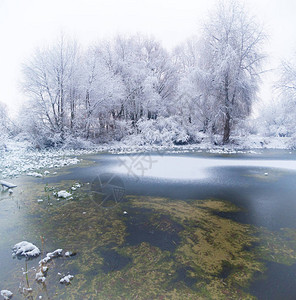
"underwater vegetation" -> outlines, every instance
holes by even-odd
[[[22,281],[30,281],[33,291],[29,297],[40,295],[54,299],[215,299],[256,299],[250,288],[251,283],[264,276],[268,262],[289,266],[296,264],[296,230],[284,228],[279,231],[271,231],[265,228],[237,222],[229,218],[225,218],[216,213],[237,213],[241,209],[229,202],[217,199],[190,200],[184,201],[174,199],[129,195],[115,207],[107,208],[98,206],[91,199],[88,186],[84,184],[76,191],[72,191],[74,199],[56,199],[53,192],[75,185],[73,181],[64,181],[53,187],[47,186],[35,188],[36,199],[23,201],[30,221],[30,234],[32,239],[40,236],[44,238],[43,253],[60,247],[78,254],[68,258],[57,258],[49,267],[45,286],[39,285],[30,277]],[[65,275],[70,273],[75,276],[68,286],[58,284],[58,271]],[[15,283],[19,282],[21,276],[14,276]],[[43,198],[44,202],[37,202],[37,198]]]

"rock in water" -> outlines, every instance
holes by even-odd
[[[57,193],[58,198],[65,198],[65,199],[73,195],[71,195],[71,194],[64,190],[62,190]]]
[[[26,241],[22,241],[22,242],[16,244],[13,248],[13,255],[16,256],[32,257],[36,257],[40,255],[40,251],[35,245],[31,243]]]
[[[63,249],[58,249],[52,252],[48,253],[47,253],[46,257],[42,259],[39,263],[40,266],[44,265],[50,261],[54,258],[56,258],[62,256],[62,253]]]
[[[65,253],[65,257],[69,257],[74,256],[78,253],[74,252],[68,251],[66,252]]]
[[[1,290],[1,296],[4,297],[5,300],[11,299],[13,295],[13,293],[11,291],[7,290]]]
[[[68,275],[64,276],[64,277],[60,279],[60,283],[63,284],[69,284],[70,282],[74,277],[73,275]]]

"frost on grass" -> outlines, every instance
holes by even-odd
[[[26,241],[22,241],[22,242],[16,244],[13,248],[13,256],[23,256],[28,258],[32,257],[36,257],[40,255],[40,251],[35,245],[31,243]]]
[[[4,297],[5,300],[11,299],[13,295],[13,293],[11,291],[7,290],[1,290],[1,296]]]

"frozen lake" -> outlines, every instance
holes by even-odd
[[[115,299],[119,297],[144,299],[165,297],[178,299],[203,297],[208,298],[247,298],[252,296],[261,299],[296,299],[296,279],[294,275],[296,270],[296,186],[296,154],[283,151],[267,151],[260,154],[252,153],[230,154],[211,154],[207,153],[114,155],[104,154],[82,157],[92,162],[86,166],[68,167],[44,178],[20,177],[14,180],[18,187],[11,197],[4,191],[0,199],[0,289],[11,289],[18,300],[26,297],[18,292],[19,286],[26,287],[29,282],[34,298],[40,295],[45,299],[53,299],[57,294],[59,299],[77,298],[90,299]],[[74,257],[60,257],[51,262],[44,286],[35,282],[34,277],[38,262],[45,254],[59,248],[77,253]],[[31,241],[43,251],[41,256],[30,261],[12,259],[10,247],[23,240]],[[59,275],[69,273],[75,276],[68,287],[59,284]],[[59,199],[52,194],[60,190],[67,190],[72,194],[73,200]],[[24,277],[21,269],[27,266],[29,279]],[[71,189],[77,183],[81,184],[81,188]]]

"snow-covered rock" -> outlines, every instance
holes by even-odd
[[[36,273],[35,278],[37,282],[39,282],[44,283],[46,279],[46,277],[45,277],[43,272],[40,270],[40,271]]]
[[[62,190],[58,192],[57,195],[58,198],[65,198],[65,199],[73,195],[71,194],[65,190]]]
[[[48,267],[47,266],[43,266],[41,269],[42,273],[46,273],[48,271]]]
[[[4,297],[5,300],[11,299],[13,295],[13,293],[11,291],[7,290],[1,290],[1,296]]]
[[[77,255],[76,254],[76,252],[66,251],[65,253],[65,257],[69,257]]]
[[[52,252],[48,253],[47,253],[46,257],[42,259],[39,263],[40,266],[44,265],[54,258],[56,258],[63,255],[62,254],[63,249],[58,249]]]
[[[70,282],[74,277],[75,276],[68,274],[70,275],[67,275],[60,279],[60,283],[63,284],[69,284]]]
[[[35,245],[31,243],[26,241],[22,241],[22,242],[16,244],[13,248],[13,255],[16,256],[35,257],[39,256],[40,255],[40,251]]]
[[[29,176],[40,178],[43,177],[42,174],[35,172],[30,172],[26,174]]]

